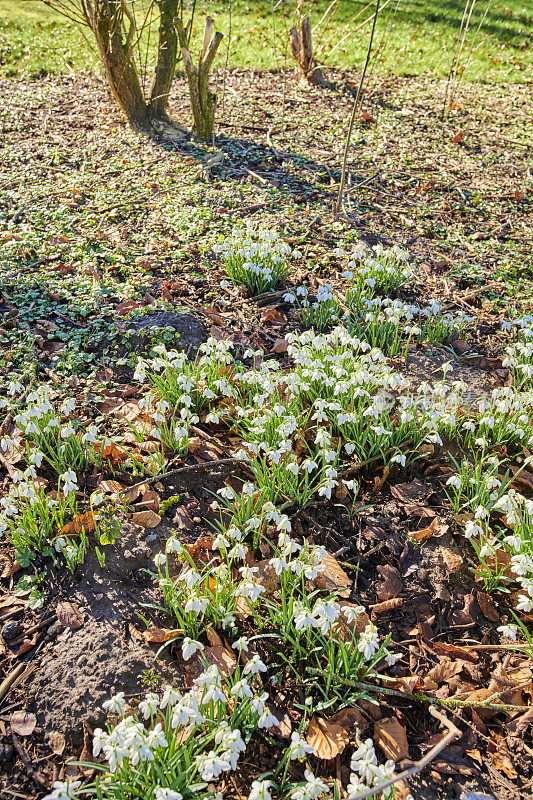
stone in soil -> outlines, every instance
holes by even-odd
[[[142,350],[146,345],[147,340],[153,335],[156,329],[162,329],[172,332],[174,337],[168,346],[186,353],[189,357],[193,357],[201,344],[207,339],[207,332],[205,327],[199,318],[192,314],[183,314],[171,312],[160,312],[137,319],[128,320],[126,330],[135,332],[130,341],[134,351]]]

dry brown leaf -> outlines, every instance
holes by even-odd
[[[86,534],[92,533],[95,529],[95,523],[92,512],[90,511],[87,513],[75,516],[72,521],[63,526],[58,535],[59,537],[80,536],[83,532]]]
[[[313,716],[309,724],[306,739],[308,744],[312,746],[316,757],[325,760],[331,760],[344,751],[350,740],[350,735],[346,728],[331,720]]]
[[[270,559],[265,559],[257,563],[256,567],[258,571],[254,576],[254,581],[262,586],[265,590],[265,595],[270,595],[274,593],[279,589],[281,584],[280,577],[276,574],[275,569],[271,563],[270,565]]]
[[[48,743],[51,750],[57,755],[62,755],[65,749],[66,745],[66,741],[64,735],[60,732],[55,730],[51,730],[48,735]]]
[[[352,737],[357,733],[361,733],[368,728],[369,723],[363,715],[359,708],[355,707],[347,707],[328,718],[328,722],[337,724],[344,728]]]
[[[390,611],[402,606],[404,602],[404,598],[391,598],[391,599],[371,605],[370,608],[372,615],[376,615]]]
[[[399,677],[395,679],[394,683],[386,684],[391,688],[398,689],[396,690],[402,691],[408,694],[412,694],[416,690],[420,688],[420,681],[419,677],[415,675]]]
[[[463,659],[472,663],[478,662],[479,658],[477,652],[471,649],[464,648],[443,642],[437,641],[432,643],[433,650],[437,653],[448,654]]]
[[[396,762],[409,758],[409,751],[405,727],[395,718],[384,718],[376,722],[374,726],[374,740],[386,757]]]
[[[13,733],[24,737],[32,734],[36,726],[36,718],[33,713],[22,710],[18,710],[13,712],[10,718],[10,726]]]
[[[77,604],[67,601],[58,604],[56,611],[58,620],[65,626],[72,630],[76,630],[83,626],[84,620],[84,616],[77,605]]]
[[[440,547],[440,553],[441,557],[449,573],[454,574],[458,572],[462,569],[464,562],[462,555],[458,552],[446,547]]]
[[[145,511],[135,512],[131,514],[131,521],[145,528],[154,528],[160,523],[162,518],[152,510]]]
[[[390,474],[390,469],[389,465],[385,465],[381,476],[376,475],[374,478],[373,487],[372,491],[376,493],[380,491]]]
[[[133,623],[128,623],[128,628],[131,638],[139,643],[144,643],[145,641],[143,634],[140,630],[133,625]]]
[[[145,510],[152,511],[158,514],[160,508],[161,500],[160,495],[154,490],[149,490],[143,493],[141,502],[137,504],[136,508],[141,508],[141,507]]]
[[[429,526],[420,530],[411,531],[407,532],[410,538],[419,543],[433,537],[439,537],[443,535],[448,531],[449,527],[443,520],[437,516],[432,521]]]
[[[261,318],[263,322],[270,322],[278,324],[283,324],[287,322],[287,319],[284,314],[283,314],[274,308],[270,308],[262,311],[261,314]]]
[[[292,731],[292,723],[290,718],[286,711],[271,701],[267,700],[266,704],[269,710],[277,720],[277,724],[273,725],[270,730],[277,733],[282,737],[286,739],[290,738]]]
[[[273,346],[271,352],[277,354],[282,354],[287,352],[288,348],[288,343],[286,339],[279,338],[275,341]]]
[[[177,525],[179,530],[192,530],[194,527],[194,523],[191,517],[187,508],[183,506],[179,506],[175,508],[175,513],[173,519],[173,524]]]
[[[159,643],[164,643],[181,635],[183,635],[183,631],[179,629],[174,629],[160,628],[152,625],[142,633],[145,642],[152,644]]]
[[[0,577],[1,579],[5,579],[9,578],[21,569],[20,564],[9,556],[10,555],[6,553],[0,555],[0,570],[1,568]]]
[[[424,686],[429,681],[437,685],[447,682],[461,671],[462,667],[461,663],[457,661],[452,661],[447,658],[445,658],[429,671],[424,679]]]
[[[118,468],[129,456],[128,452],[119,448],[113,443],[103,447],[96,445],[97,451],[101,449],[102,461],[110,461],[114,468]]]
[[[325,568],[323,572],[320,572],[314,582],[317,587],[323,590],[331,592],[338,592],[344,594],[351,588],[352,582],[348,575],[342,568],[336,558],[329,553],[325,553],[321,562],[320,562]]]
[[[110,494],[114,494],[122,491],[127,488],[124,484],[114,480],[103,480],[99,483],[97,488],[99,492]]]
[[[508,749],[505,740],[503,736],[499,735],[493,731],[491,734],[494,742],[489,745],[488,751],[488,755],[492,762],[492,766],[499,772],[503,772],[510,780],[515,780],[518,776],[511,759],[511,754]]]
[[[489,598],[486,593],[481,591],[477,591],[476,596],[480,609],[486,618],[493,622],[498,622],[500,618],[498,612],[491,603]]]
[[[376,590],[379,600],[383,601],[395,598],[403,591],[403,585],[399,571],[393,566],[389,564],[385,564],[377,567],[377,570],[384,580],[376,585]]]
[[[533,706],[528,709],[526,713],[515,719],[510,722],[507,727],[508,734],[513,738],[517,738],[531,726],[533,726]]]

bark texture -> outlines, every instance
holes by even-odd
[[[211,141],[213,131],[217,98],[215,94],[209,90],[209,76],[215,56],[223,36],[219,31],[213,34],[214,28],[214,22],[209,16],[206,21],[203,44],[199,57],[197,69],[194,65],[192,57],[188,47],[188,38],[181,19],[175,18],[174,23],[178,37],[189,87],[191,107],[194,122],[193,133],[198,141]]]
[[[293,26],[290,31],[290,43],[292,55],[298,63],[302,74],[302,79],[311,85],[318,86],[325,86],[326,82],[321,70],[317,65],[313,52],[310,16],[307,16],[300,21],[300,31],[297,26]]]

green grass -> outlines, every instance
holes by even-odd
[[[384,0],[377,27],[372,72],[435,77],[447,76],[455,58],[465,0]],[[0,0],[0,74],[11,76],[35,76],[94,68],[98,59],[84,45],[82,36],[75,26],[36,0]],[[523,82],[531,78],[532,62],[529,31],[533,22],[533,13],[527,11],[525,0],[507,0],[506,4],[492,2],[482,22],[489,0],[481,0],[475,6],[463,49],[460,68],[466,80],[480,80],[496,82]],[[219,64],[227,59],[230,66],[273,68],[292,63],[287,49],[287,32],[292,23],[295,1],[287,0],[284,4],[263,0],[232,0],[231,38],[227,0],[199,0],[195,36],[200,36],[205,14],[213,15],[225,36]],[[373,8],[364,9],[367,3],[354,0],[340,0],[335,14],[314,33],[319,59],[329,65],[341,67],[361,67],[365,55]],[[307,0],[313,24],[317,24],[329,4],[328,0]]]

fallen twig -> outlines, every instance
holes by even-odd
[[[28,636],[48,626],[54,622],[57,618],[56,612],[45,619],[34,625],[25,631],[19,636],[10,642],[10,646],[13,645],[19,644]]]
[[[139,487],[150,484],[169,477],[196,471],[200,471],[212,469],[221,466],[238,465],[245,465],[247,461],[234,457],[219,459],[211,461],[180,467],[170,471],[147,478],[131,486],[126,487],[116,494],[119,496]]]
[[[418,761],[413,763],[413,766],[394,776],[387,781],[357,794],[351,795],[351,800],[362,800],[369,797],[377,796],[385,790],[396,783],[407,779],[419,773],[436,758],[436,756],[452,742],[460,738],[463,735],[459,729],[433,706],[429,706],[429,713],[439,721],[448,731],[441,741],[436,744],[423,758]]]
[[[0,685],[0,703],[11,689],[13,684],[26,668],[28,664],[22,663],[18,664],[7,677],[4,679]]]
[[[22,762],[30,779],[41,789],[48,790],[47,784],[41,779],[31,763],[28,756],[13,731],[10,731],[10,737],[14,747]]]

